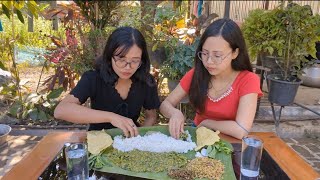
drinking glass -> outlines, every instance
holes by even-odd
[[[69,180],[85,180],[89,179],[88,157],[87,149],[87,145],[83,143],[70,143],[69,145],[65,147],[65,152],[67,168],[67,175]]]
[[[242,140],[241,164],[241,173],[240,178],[241,180],[250,179],[257,179],[259,174],[261,157],[262,155],[263,145],[263,141],[257,137],[252,135],[247,135],[249,136],[245,136]]]

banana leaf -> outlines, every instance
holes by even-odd
[[[105,166],[100,169],[95,169],[93,170],[97,171],[116,174],[120,174],[128,176],[139,177],[149,179],[158,179],[167,180],[171,179],[167,174],[167,172],[154,173],[150,172],[134,172],[122,169],[123,168],[118,167],[109,161],[107,157],[106,156],[102,156],[102,160],[105,164],[109,164],[109,166]],[[225,172],[224,170],[223,179],[226,180],[234,180],[236,179],[233,168],[231,154],[219,153],[216,154],[216,159],[221,160],[225,167]],[[142,127],[138,128],[139,130],[139,134],[142,135],[149,131],[157,131],[167,135],[169,135],[168,127],[166,126],[154,126],[150,127]],[[185,129],[186,131],[187,129],[192,137],[192,141],[196,142],[196,128],[194,127],[187,126]],[[113,137],[117,135],[121,135],[122,131],[119,129],[110,129],[105,131]],[[192,159],[195,158],[195,151],[189,151],[188,153],[184,154],[188,159]],[[225,141],[224,141],[227,145],[229,148],[233,149],[231,144],[229,142]]]

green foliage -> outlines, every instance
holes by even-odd
[[[73,53],[73,59],[72,67],[78,74],[82,74],[84,72],[93,68],[94,60],[101,55],[102,55],[106,42],[107,39],[111,33],[117,27],[106,27],[106,28],[102,30],[98,29],[94,30],[90,30],[89,32],[85,32],[82,39],[86,40],[82,42],[83,46],[84,47],[79,47],[80,52],[83,52],[79,54]]]
[[[270,54],[274,54],[274,49],[278,50],[281,55],[284,47],[284,40],[279,36],[285,36],[285,30],[281,21],[277,16],[280,10],[276,9],[272,11],[267,11],[260,9],[255,10],[251,11],[242,26],[243,33],[248,45],[248,49],[252,57],[256,57],[260,52],[267,52]]]
[[[279,56],[279,62],[284,74],[284,79],[287,79],[291,75],[295,75],[301,71],[301,64],[307,61],[305,56],[311,55],[315,57],[315,42],[320,41],[320,27],[318,23],[320,22],[320,16],[318,15],[313,16],[310,6],[301,6],[295,3],[289,2],[287,7],[283,8],[282,6],[269,11],[257,9],[251,12],[242,27],[243,32],[248,44],[250,54],[255,57],[258,53],[264,52],[273,55]]]
[[[194,43],[190,45],[181,44],[177,44],[176,47],[171,47],[166,49],[168,50],[166,51],[168,59],[165,61],[161,68],[161,73],[168,78],[172,80],[180,80],[186,73],[188,71],[193,67],[193,64],[196,50],[199,43],[199,39],[196,39]]]
[[[121,6],[117,9],[119,17],[120,18],[118,26],[128,26],[133,27],[139,29],[141,28],[141,22],[142,24],[141,18],[139,18],[141,15],[141,7],[137,4],[139,3],[135,2],[131,1],[136,5],[134,6]]]
[[[175,27],[177,22],[183,18],[184,18],[185,13],[185,9],[179,10],[181,9],[174,9],[167,3],[169,2],[163,2],[163,3],[160,8],[159,6],[156,11],[154,24],[151,25],[153,28],[152,34],[147,34],[148,38],[150,38],[154,45],[153,48],[154,51],[157,47],[165,46],[166,47],[175,47],[177,44],[177,38],[175,34],[174,33]]]
[[[105,149],[100,152],[99,154],[95,155],[90,153],[88,159],[89,168],[92,169],[100,169],[106,166],[111,167],[112,167],[112,163],[108,161],[104,161],[105,156],[106,154],[111,152],[112,151],[112,147],[109,147]]]
[[[226,143],[220,140],[221,141],[219,141],[214,144],[207,147],[207,151],[208,157],[212,158],[216,158],[216,154],[219,153],[231,154],[232,153],[232,149],[226,145]]]
[[[15,117],[21,119],[30,119],[34,121],[40,120],[41,121],[47,121],[51,119],[53,119],[53,112],[58,102],[56,99],[62,94],[63,90],[63,88],[59,88],[49,92],[43,94],[37,93],[26,94],[24,95],[22,100],[15,100],[15,101],[11,106],[8,113]],[[4,87],[0,93],[0,94],[5,95],[11,95],[14,97],[16,96],[16,92],[14,87],[14,84],[8,84],[10,85]]]
[[[53,22],[42,19],[44,18],[39,18],[34,20],[34,32],[28,32],[27,24],[17,23],[15,24],[14,29],[16,33],[15,43],[15,47],[19,47],[19,49],[24,49],[28,50],[28,47],[44,48],[51,43],[51,40],[47,38],[42,38],[46,34],[52,34],[58,37],[64,37],[63,29],[59,27],[58,31],[53,31],[51,27]],[[7,62],[11,60],[10,47],[8,43],[13,42],[12,37],[12,27],[10,21],[1,14],[0,18],[3,24],[4,32],[0,32],[0,62]]]
[[[117,13],[116,14],[116,10],[120,5],[121,1],[91,1],[75,0],[74,2],[79,6],[81,10],[81,14],[93,25],[95,29],[99,29],[102,30],[108,25],[114,26],[118,24],[119,19],[117,18],[119,17]]]
[[[45,4],[41,3],[37,4],[37,2],[33,0],[28,0],[30,1],[5,1],[1,2],[2,9],[3,13],[7,16],[8,19],[11,19],[12,13],[16,14],[20,22],[23,23],[25,22],[23,14],[25,14],[28,12],[30,12],[36,19],[38,18],[38,14],[43,11],[43,10],[49,6],[49,4]]]

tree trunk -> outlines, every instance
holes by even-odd
[[[53,18],[52,22],[53,28],[53,30],[58,30],[58,17],[55,15]],[[50,2],[52,10],[53,9],[57,7],[57,3],[56,0]]]
[[[154,23],[154,19],[156,11],[157,4],[158,5],[163,1],[146,1],[140,0],[141,10],[141,19],[145,20],[144,21],[144,24],[142,24],[142,33],[146,39],[147,35],[148,34],[152,34],[152,30],[153,30],[151,26],[149,26],[149,25]],[[152,15],[150,17],[146,17],[147,13],[148,14]]]

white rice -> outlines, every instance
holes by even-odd
[[[143,136],[138,135],[137,137],[128,138],[124,138],[121,136],[115,136],[114,139],[113,146],[114,148],[120,150],[118,151],[126,152],[131,151],[135,149],[143,151],[153,152],[160,153],[169,152],[186,153],[190,150],[193,150],[196,146],[195,142],[194,144],[189,136],[188,140],[192,142],[180,140],[178,140],[166,135],[159,132],[154,132],[154,133]]]

